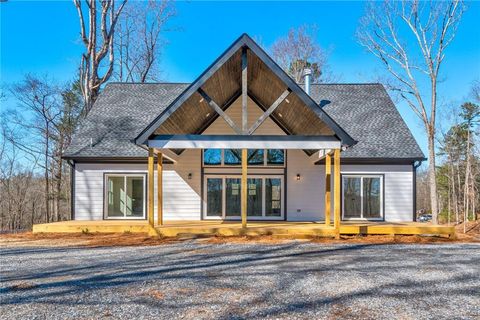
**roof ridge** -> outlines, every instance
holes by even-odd
[[[145,85],[149,85],[170,84],[174,85],[183,84],[188,85],[191,83],[189,82],[129,82],[111,81],[113,82],[109,82],[105,85],[114,84],[134,84]]]
[[[378,82],[347,82],[343,83],[312,83],[311,86],[332,85],[382,85],[383,87],[383,84]]]
[[[114,84],[129,84],[150,85],[176,85],[181,84],[188,85],[192,83],[193,82],[168,82],[164,81],[160,82],[131,82],[111,81],[113,82],[109,82],[105,85]],[[378,82],[348,82],[342,83],[344,82],[339,82],[335,83],[312,83],[311,86],[319,86],[340,85],[382,85],[383,87],[383,84]]]

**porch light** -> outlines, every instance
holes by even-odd
[[[287,99],[285,99],[285,102],[288,104],[291,102]]]
[[[280,113],[278,113],[279,117],[282,118],[284,116]]]
[[[210,115],[210,113],[207,113],[206,116],[207,119]]]
[[[300,174],[297,174],[296,176],[296,180],[299,181],[300,179]]]
[[[201,98],[199,101],[199,103],[202,103],[204,100],[204,98]]]

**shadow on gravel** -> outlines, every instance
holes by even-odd
[[[159,247],[14,249],[6,251],[12,260],[21,261],[44,259],[40,267],[31,269],[23,267],[2,273],[0,293],[2,297],[0,305],[25,304],[35,302],[57,305],[97,304],[102,302],[81,301],[64,298],[67,296],[77,296],[100,290],[121,290],[142,284],[191,283],[191,289],[184,300],[163,299],[163,293],[157,293],[156,298],[132,295],[135,303],[181,311],[188,308],[225,304],[225,294],[209,297],[208,290],[234,294],[241,293],[242,302],[235,313],[241,313],[246,317],[273,317],[316,308],[321,305],[343,303],[357,299],[367,299],[371,297],[390,297],[395,299],[424,298],[434,295],[445,294],[445,286],[453,286],[448,291],[448,295],[463,295],[479,297],[480,288],[477,280],[472,286],[472,278],[476,275],[468,270],[475,270],[478,277],[479,247],[466,245],[458,249],[437,251],[434,245],[422,247],[368,244],[326,246],[316,245],[305,245],[293,242],[279,245],[214,245],[194,243],[178,243]],[[332,293],[327,290],[329,285],[336,285],[331,279],[340,275],[346,278],[355,276],[366,282],[372,275],[393,278],[387,283],[369,283],[368,287]],[[325,291],[306,295],[308,290],[296,293],[298,283],[311,279],[325,284]],[[443,279],[424,279],[415,273],[422,271],[446,271]],[[277,301],[277,295],[284,290],[294,290],[289,301]],[[269,287],[257,286],[255,279],[268,279]],[[215,316],[221,318],[230,318],[231,314],[223,310]],[[27,284],[18,290],[18,282]],[[242,308],[259,304],[260,308]],[[208,289],[195,290],[200,286]]]

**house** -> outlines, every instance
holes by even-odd
[[[245,33],[238,39],[192,83],[111,83],[106,86],[88,115],[80,123],[64,156],[72,166],[72,220],[146,220],[153,226],[169,221],[238,220],[244,225],[249,221],[321,221],[336,226],[347,220],[400,222],[415,221],[415,185],[416,169],[425,157],[382,84],[310,84],[300,87]]]

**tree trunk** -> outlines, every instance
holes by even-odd
[[[432,216],[432,221],[434,224],[438,224],[438,213],[437,190],[436,174],[435,161],[435,146],[434,131],[431,127],[428,130],[428,140],[429,162],[429,166],[428,171],[429,177],[430,197]]]

